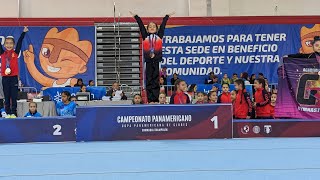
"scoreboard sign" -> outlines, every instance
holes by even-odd
[[[209,104],[204,105],[139,105],[121,106],[87,107],[79,107],[77,110],[77,141],[94,141],[117,140],[125,140],[166,139],[199,139],[222,138],[232,138],[232,109],[231,104],[221,104],[217,105]]]

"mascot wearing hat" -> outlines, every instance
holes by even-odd
[[[92,51],[92,46],[91,42],[86,40],[80,41],[79,39],[79,35],[76,29],[72,28],[68,28],[60,32],[59,32],[57,28],[51,28],[47,33],[43,41],[42,46],[39,53],[40,64],[42,69],[48,76],[41,73],[37,68],[35,64],[35,53],[32,45],[29,45],[29,49],[23,52],[24,60],[26,64],[28,70],[32,77],[40,84],[45,87],[59,87],[72,86],[77,83],[77,79],[73,77],[79,74],[84,74],[87,70],[87,64],[91,55]]]

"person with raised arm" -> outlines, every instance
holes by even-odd
[[[148,102],[158,102],[159,92],[160,94],[159,77],[159,64],[162,60],[162,40],[164,36],[165,27],[168,20],[171,16],[175,14],[174,12],[166,15],[163,20],[159,28],[155,22],[149,22],[146,29],[141,19],[138,15],[133,13],[130,10],[130,14],[134,17],[137,22],[139,26],[141,35],[143,40],[143,53],[144,61],[146,64],[146,86]]]
[[[28,27],[25,26],[21,35],[17,42],[17,44],[15,44],[15,40],[13,36],[7,36],[5,39],[4,43],[5,51],[0,45],[1,67],[1,72],[3,89],[4,93],[5,103],[5,110],[8,116],[8,118],[16,118],[17,114],[17,107],[18,85],[18,80],[19,70],[18,57],[21,49],[22,43],[23,40],[25,35],[28,31]]]

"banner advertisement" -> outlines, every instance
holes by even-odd
[[[26,87],[34,87],[39,90],[43,87],[59,87],[72,86],[76,83],[78,78],[82,78],[85,84],[87,84],[89,80],[95,80],[95,26],[56,27],[52,27],[44,26],[42,27],[30,27],[24,38],[19,56],[19,76],[22,84]],[[13,36],[16,42],[17,42],[23,30],[23,27],[0,27],[0,35],[1,43],[3,46],[6,36]]]
[[[264,25],[233,25],[215,26],[211,25],[203,26],[180,26],[167,28],[163,42],[163,58],[162,67],[167,66],[167,73],[170,79],[174,73],[177,73],[180,79],[186,80],[188,84],[203,84],[211,71],[221,78],[226,73],[231,77],[233,73],[237,73],[239,78],[241,72],[246,72],[253,74],[263,73],[270,83],[277,83],[278,79],[276,70],[282,57],[285,55],[297,53],[309,53],[313,52],[311,41],[313,37],[320,35],[320,24],[266,24]]]
[[[317,59],[305,59],[283,58],[283,66],[279,68],[279,81],[277,101],[275,110],[277,118],[287,118],[316,119],[320,119],[320,62],[317,61]]]
[[[121,106],[89,107],[79,107],[77,110],[77,141],[94,141],[117,140],[135,140],[158,139],[194,139],[225,138],[232,138],[232,109],[231,105],[225,104],[219,105],[185,105],[181,106],[173,105],[150,105],[146,106],[142,105],[128,106],[127,105]]]

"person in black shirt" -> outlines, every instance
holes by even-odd
[[[171,78],[171,85],[173,85],[174,86],[176,81],[179,79],[178,75],[179,74],[175,73],[173,74],[173,78]]]
[[[77,78],[77,83],[73,86],[76,87],[82,87],[80,86],[84,85],[83,81],[80,77],[78,80]]]
[[[94,80],[89,80],[88,86],[95,86]]]
[[[172,16],[174,13],[169,14],[164,17],[159,29],[156,23],[152,22],[149,23],[146,29],[141,19],[138,15],[134,14],[130,11],[131,15],[135,18],[139,26],[143,41],[143,54],[144,60],[146,64],[146,88],[147,92],[148,102],[158,102],[159,92],[160,92],[159,79],[159,64],[162,60],[162,41],[166,24],[170,16]]]
[[[258,79],[264,79],[265,78],[263,73],[259,73],[258,75]]]
[[[218,83],[218,76],[217,76],[212,72],[210,72],[209,77],[209,78],[205,80],[205,84],[213,84]]]
[[[255,78],[256,80],[256,75],[255,74],[251,74],[250,78],[250,82],[249,80],[250,84],[254,84]]]

